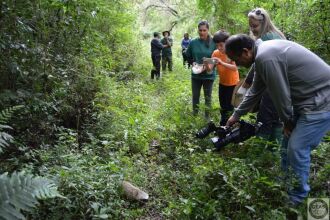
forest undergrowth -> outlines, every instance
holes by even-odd
[[[58,142],[53,148],[36,150],[34,154],[39,155],[43,164],[37,168],[39,174],[56,180],[60,192],[66,199],[60,198],[43,202],[41,208],[31,215],[32,219],[197,219],[296,219],[297,215],[307,216],[306,203],[296,208],[290,208],[285,206],[286,196],[285,189],[280,180],[279,155],[279,147],[259,139],[253,138],[240,145],[231,144],[219,152],[215,152],[209,139],[197,140],[193,134],[207,123],[202,114],[194,118],[191,113],[190,71],[181,67],[181,62],[177,58],[174,72],[163,74],[159,81],[149,79],[148,73],[127,81],[120,81],[116,78],[109,77],[102,81],[101,91],[95,101],[99,112],[95,134],[90,136],[91,142],[78,146],[76,135],[72,130],[64,129],[58,138]],[[330,150],[328,142],[323,142],[313,154],[312,174],[311,179],[312,191],[309,197],[329,197],[329,179],[330,173],[329,160]],[[146,202],[131,201],[124,194],[120,185],[123,180],[129,181],[148,193],[151,198]],[[214,85],[212,118],[218,122],[217,86]]]
[[[43,0],[17,1],[3,0],[1,4],[0,69],[0,219],[59,219],[153,219],[288,219],[307,218],[307,201],[295,208],[286,207],[286,191],[280,168],[279,146],[254,137],[240,144],[231,144],[218,152],[214,152],[210,137],[201,140],[195,138],[195,132],[205,126],[207,122],[203,116],[204,105],[197,117],[192,116],[190,70],[182,67],[180,39],[186,31],[193,38],[198,36],[196,25],[201,20],[209,20],[211,34],[220,29],[225,29],[231,33],[248,33],[247,13],[254,7],[263,7],[269,11],[275,23],[288,38],[305,46],[329,63],[329,4],[322,0],[295,1],[217,0],[212,2],[204,0],[189,1],[155,0]],[[330,198],[330,137],[329,133],[312,155],[310,182],[312,188],[309,198]],[[173,43],[174,72],[163,74],[160,80],[151,80],[150,40],[154,31],[170,30]],[[130,200],[123,191],[121,183],[126,180],[149,194],[149,200],[145,202]],[[211,117],[215,122],[219,122],[218,86],[216,81],[213,88],[213,99]],[[255,117],[251,114],[243,118],[253,122]],[[240,69],[243,76],[246,71]]]

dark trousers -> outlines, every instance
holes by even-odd
[[[166,71],[166,67],[168,64],[168,70],[171,71],[172,71],[173,64],[172,59],[172,54],[165,54],[167,55],[162,55],[162,70],[165,71]]]
[[[158,80],[160,76],[160,66],[161,56],[159,55],[152,55],[152,61],[154,69],[154,70],[151,71],[151,79],[154,79],[155,75]]]
[[[266,90],[263,95],[259,106],[259,110],[257,114],[257,121],[262,122],[262,125],[257,135],[265,138],[271,141],[276,141],[281,144],[282,136],[281,132],[282,130],[282,123],[279,118],[279,116],[270,96]]]
[[[188,67],[189,69],[192,65],[191,59],[188,59],[188,56],[186,54],[186,49],[183,49],[182,51],[183,65],[184,66],[186,66],[186,63],[188,63]]]
[[[219,85],[219,93],[218,91],[220,105],[221,109],[220,110],[221,117],[220,124],[222,126],[226,125],[226,123],[234,108],[231,102],[232,97],[235,86],[227,86],[220,84]]]
[[[205,117],[208,118],[209,118],[210,111],[211,107],[211,100],[213,84],[214,80],[198,79],[192,79],[192,93],[193,99],[192,97],[193,110],[193,114],[197,116],[199,109],[200,97],[200,93],[202,86],[203,88],[205,103],[206,108],[205,109]]]

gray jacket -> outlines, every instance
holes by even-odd
[[[252,86],[244,98],[243,102],[235,109],[234,116],[240,116],[246,114],[260,99],[265,89],[267,88],[281,119],[284,122],[292,120],[293,114],[304,114],[330,111],[330,66],[319,57],[304,47],[296,43],[285,40],[271,40],[262,43],[256,50],[255,61],[255,76]]]

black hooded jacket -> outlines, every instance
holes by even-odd
[[[163,48],[163,46],[158,38],[153,38],[151,42],[151,55],[154,56],[161,55],[161,52]]]

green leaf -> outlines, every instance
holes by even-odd
[[[20,210],[31,211],[38,203],[37,199],[44,199],[48,198],[61,197],[61,196],[57,191],[55,184],[49,180],[45,178],[39,177],[34,177],[31,175],[27,175],[22,172],[20,173],[14,173],[9,177],[7,173],[0,175],[0,217],[3,217],[5,219],[25,219],[23,215],[20,212]]]
[[[253,212],[255,212],[255,209],[251,206],[244,206],[244,207]]]

